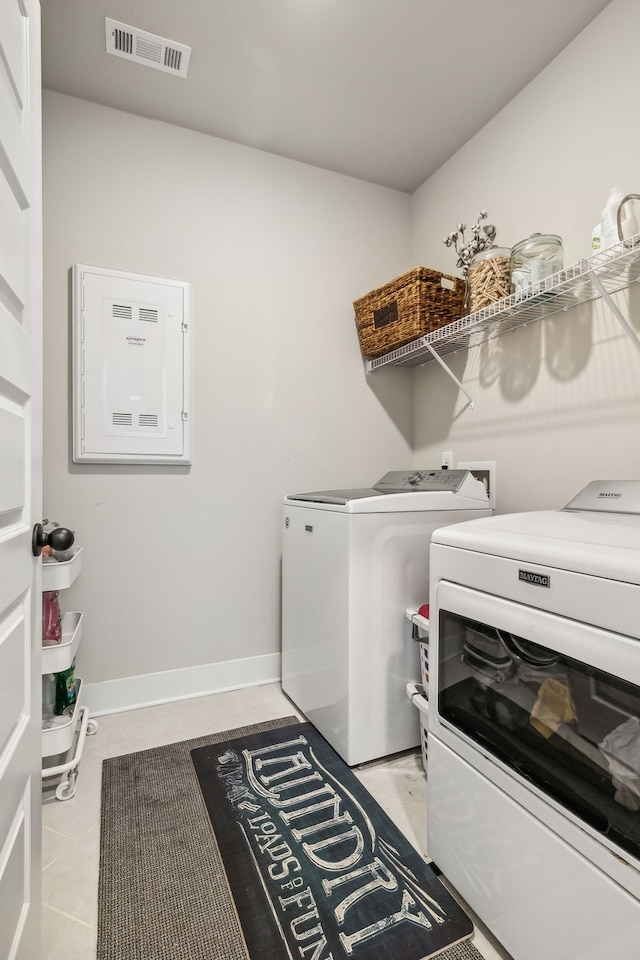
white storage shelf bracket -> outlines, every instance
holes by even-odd
[[[464,394],[467,399],[469,408],[473,409],[474,405],[474,401],[470,395],[459,380],[443,360],[428,342],[425,345],[433,357],[450,378],[458,387],[460,391]]]
[[[618,307],[600,281],[598,275],[594,272],[590,272],[591,281],[614,316],[621,325],[636,348],[640,351],[640,341],[632,328]]]

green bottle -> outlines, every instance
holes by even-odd
[[[72,664],[68,669],[55,673],[55,698],[54,713],[57,715],[62,715],[68,712],[71,713],[76,702],[77,698],[77,686],[75,676],[75,658]]]

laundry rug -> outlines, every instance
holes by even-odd
[[[224,743],[192,750],[192,756],[250,957],[273,960],[289,957],[377,960],[388,957],[418,960],[436,955],[472,935],[473,924],[423,860],[346,765],[309,723],[298,724],[231,739]]]
[[[472,924],[419,854],[410,845],[355,777],[311,726],[287,717],[106,760],[103,764],[98,909],[97,960],[331,960],[372,960],[379,957],[409,960],[437,955],[438,960],[483,960],[469,940]],[[286,762],[278,744],[296,740],[296,758]],[[292,801],[312,788],[324,791],[305,801],[304,808]],[[321,812],[336,825],[323,833],[319,826]],[[305,775],[312,778],[302,785],[303,765],[310,762]],[[267,794],[283,805],[270,806]],[[287,839],[278,825],[288,826]]]

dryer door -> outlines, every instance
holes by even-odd
[[[640,647],[638,641],[442,581],[437,588],[436,625],[432,624],[430,660],[432,692],[432,730],[450,745],[463,744],[466,758],[476,752],[492,759],[544,799],[558,805],[590,831],[640,863]]]

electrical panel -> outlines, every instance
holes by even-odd
[[[186,282],[117,271],[83,264],[73,264],[73,461],[79,463],[128,463],[191,464],[191,351],[190,284]]]

